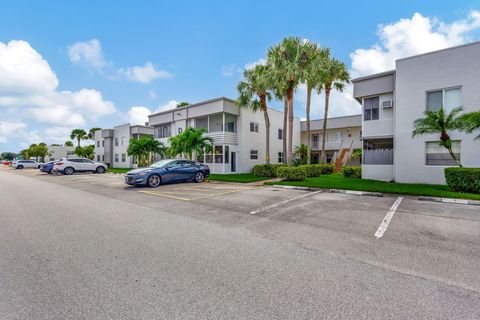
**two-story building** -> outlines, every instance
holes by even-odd
[[[351,156],[354,150],[362,148],[361,135],[362,115],[352,115],[348,116],[329,118],[327,122],[325,151],[327,155],[327,162],[332,163],[339,167],[346,164],[359,164],[360,159],[351,160]],[[323,119],[310,121],[310,140],[312,163],[319,163],[320,161],[323,137]],[[307,133],[306,122],[302,120],[301,125],[301,140],[302,144],[308,144],[308,137]]]
[[[443,107],[447,112],[456,107],[463,107],[465,112],[480,110],[480,41],[397,60],[395,70],[354,79],[354,96],[363,108],[362,122],[363,154],[362,174],[363,178],[412,183],[428,183],[445,184],[444,168],[455,165],[447,150],[438,144],[440,134],[431,134],[412,138],[414,120],[424,117],[424,111],[435,111]],[[475,135],[455,131],[451,133],[454,152],[465,167],[480,167],[480,146],[478,141],[474,141]]]
[[[74,155],[75,147],[71,146],[73,147],[62,145],[52,145],[48,146],[48,157],[44,157],[49,159],[49,161],[59,160],[58,159],[71,157]]]
[[[136,168],[137,166],[135,158],[127,155],[127,150],[131,139],[138,139],[144,136],[153,136],[153,128],[148,126],[124,124],[124,125],[115,126],[113,129],[106,129],[95,131],[95,158],[94,160],[103,162],[114,168]]]
[[[200,155],[198,160],[208,164],[212,173],[242,173],[251,172],[254,165],[265,163],[265,126],[262,112],[253,112],[247,108],[238,106],[234,100],[225,97],[221,97],[149,115],[149,125],[154,128],[154,137],[168,146],[168,137],[182,133],[187,127],[204,128],[207,136],[213,139],[213,152]],[[269,107],[268,111],[270,119],[270,160],[271,164],[282,163],[284,159],[283,150],[283,112]],[[300,119],[294,118],[294,125],[293,146],[300,145]]]

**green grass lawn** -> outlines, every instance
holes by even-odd
[[[323,175],[319,177],[309,178],[301,182],[286,181],[267,183],[265,184],[270,184],[287,185],[318,188],[329,189],[341,189],[376,192],[409,195],[428,196],[450,198],[455,198],[480,200],[480,194],[474,194],[454,192],[449,190],[447,186],[443,185],[417,184],[410,184],[386,182],[381,181],[355,178],[345,178],[340,174],[333,174],[329,175]]]
[[[131,170],[134,170],[131,168],[109,168],[108,167],[107,172],[118,173],[125,173]]]
[[[239,173],[241,174],[211,174],[209,175],[208,180],[222,181],[229,182],[233,182],[246,183],[259,181],[271,179],[272,178],[264,177],[258,177],[251,174],[243,173]]]

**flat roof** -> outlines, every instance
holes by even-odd
[[[396,61],[401,61],[416,58],[428,55],[446,51],[453,50],[461,48],[480,44],[480,41],[476,41],[472,42],[455,46],[445,48],[427,52],[402,58],[396,59]]]
[[[374,78],[381,77],[389,75],[394,75],[396,71],[397,70],[388,70],[390,71],[386,71],[378,73],[373,74],[366,76],[359,77],[351,80],[352,83],[364,80],[366,80]]]
[[[228,101],[234,103],[236,103],[236,101],[232,99],[222,96],[223,97],[219,97],[211,99],[210,99],[195,103],[180,107],[178,107],[163,111],[155,113],[149,115],[149,117],[165,114],[171,112],[173,111],[171,110],[182,110],[188,108],[197,106],[205,104],[222,100]]]

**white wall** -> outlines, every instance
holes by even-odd
[[[127,149],[129,144],[130,138],[130,124],[123,125],[114,127],[113,151],[112,158],[113,168],[132,168],[132,158],[127,155]],[[126,157],[125,162],[122,162],[122,154],[125,154]],[[118,163],[115,159],[115,154],[118,154]],[[118,139],[118,146],[115,145],[115,139]],[[122,145],[122,137],[125,137],[124,142]]]
[[[396,97],[395,142],[395,181],[402,182],[444,183],[444,166],[426,166],[425,141],[435,141],[439,139],[438,135],[429,135],[413,138],[411,136],[414,120],[423,117],[423,113],[426,109],[426,91],[461,86],[462,103],[465,111],[478,111],[480,107],[480,43],[476,43],[469,45],[397,61],[396,70]],[[473,140],[476,135],[452,132],[450,137],[454,140],[461,140],[461,162],[466,167],[480,167],[480,142]]]
[[[365,179],[369,179],[385,181],[392,181],[394,178],[394,169],[393,165],[367,165],[363,164],[362,167],[362,178]]]
[[[393,93],[388,93],[379,95],[379,120],[369,120],[365,121],[362,114],[362,133],[363,137],[379,137],[392,136],[394,132],[393,116],[394,118],[393,110],[396,106],[392,108],[386,108],[382,107],[382,103],[385,101],[393,100]],[[363,97],[362,101],[365,99]]]
[[[95,157],[94,161],[98,161],[98,157],[96,156],[100,156],[100,161],[103,161],[104,154],[104,150],[102,134],[102,130],[98,130],[94,132],[96,133],[95,134],[94,138],[95,142],[95,150],[94,148]],[[97,148],[97,144],[99,143],[99,145]]]

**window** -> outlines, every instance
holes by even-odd
[[[104,155],[102,155],[102,161],[104,161]]]
[[[257,132],[258,134],[258,123],[252,122],[250,122],[250,132]]]
[[[284,163],[284,156],[283,152],[278,152],[278,163]]]
[[[229,163],[229,146],[225,146],[224,149],[225,147],[224,161],[225,163]]]
[[[119,145],[119,141],[118,138],[115,138],[115,146],[118,146]]]
[[[258,150],[250,150],[250,159],[253,160],[258,160]]]
[[[460,88],[452,88],[450,89],[446,89],[427,92],[427,108],[426,106],[427,111],[437,111],[444,106],[445,111],[450,112],[454,108],[461,106],[461,95]]]
[[[126,154],[124,153],[121,154],[122,160],[122,162],[126,162]]]
[[[279,140],[283,140],[283,129],[279,129],[278,128],[277,137]]]
[[[312,148],[318,148],[319,146],[319,134],[313,134],[312,137]]]
[[[97,147],[100,147],[100,141],[97,141]]]
[[[214,149],[215,163],[223,163],[223,153],[222,146],[215,146]]]
[[[117,154],[114,155],[115,162],[119,162],[119,155]]]
[[[341,131],[338,131],[334,132],[327,132],[327,141],[330,142],[339,142],[343,140],[343,132]]]
[[[122,137],[121,140],[121,144],[122,146],[125,145],[126,141],[126,137]]]
[[[99,163],[100,159],[100,155],[97,155],[97,160]]]
[[[167,123],[155,127],[154,130],[154,134],[155,138],[166,138],[171,136],[171,123]]]
[[[104,147],[104,140],[102,140],[102,147]]]
[[[431,141],[426,143],[426,165],[451,166],[456,166],[455,161],[451,157],[447,149],[439,145],[438,141]],[[461,141],[452,141],[452,150],[458,160],[460,160],[461,152]]]
[[[178,134],[180,134],[184,131],[183,130],[182,128],[178,128]]]
[[[378,120],[379,118],[379,97],[377,96],[378,97],[366,98],[364,100],[364,121],[373,120]]]
[[[227,122],[226,125],[226,131],[229,132],[235,132],[235,123],[233,122]]]

